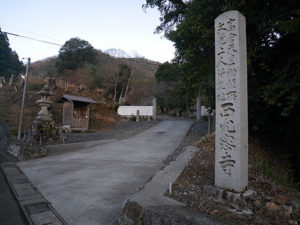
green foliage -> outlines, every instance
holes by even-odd
[[[118,65],[119,71],[115,73],[113,78],[109,78],[110,80],[108,81],[109,85],[108,89],[107,90],[107,95],[115,96],[113,98],[115,102],[119,99],[121,95],[123,96],[126,90],[129,80],[132,69],[127,65],[122,63]]]
[[[252,166],[252,169],[260,174],[262,174],[273,181],[278,185],[281,185],[285,187],[292,188],[299,188],[299,183],[297,184],[294,179],[294,172],[291,166],[292,165],[286,165],[285,167],[281,166],[279,168],[278,163],[279,162],[275,162],[267,158],[258,157],[256,158],[250,162]]]
[[[37,91],[39,91],[43,88],[44,84],[45,83],[34,83],[29,86],[30,90]]]
[[[130,119],[130,121],[136,121],[136,116],[131,116]]]
[[[230,10],[238,10],[246,17],[247,29],[248,82],[249,127],[251,133],[286,146],[290,150],[296,152],[300,142],[300,91],[300,46],[299,42],[300,32],[300,12],[298,0],[284,0],[272,1],[268,0],[238,1],[234,0],[226,1],[218,0],[214,1],[194,0],[189,1],[173,0],[168,1],[146,0],[145,8],[157,7],[161,13],[161,24],[157,27],[157,31],[164,31],[167,38],[173,42],[176,48],[176,57],[173,61],[180,64],[184,75],[180,84],[187,89],[191,95],[196,96],[199,86],[207,97],[210,105],[214,105],[214,19],[223,12]]]
[[[145,9],[149,7],[153,8],[157,7],[161,14],[160,21],[162,21],[161,25],[157,27],[156,32],[167,31],[171,29],[178,23],[183,19],[183,14],[185,10],[186,6],[186,4],[181,0],[171,0],[167,1],[163,0],[146,0],[146,4],[143,5],[144,10]]]
[[[189,93],[185,85],[183,85],[184,81],[183,71],[181,65],[174,63],[170,63],[166,62],[166,63],[160,65],[157,70],[155,75],[158,85],[158,89],[156,93],[158,100],[158,105],[162,111],[165,109],[169,111],[175,110],[179,115],[181,111],[185,111],[187,101],[186,101],[189,97]]]
[[[89,88],[92,89],[99,88],[103,88],[105,85],[103,75],[102,76],[103,72],[101,66],[97,65],[90,64],[86,64],[84,67],[84,70],[87,71],[91,78],[91,83],[90,81]]]
[[[98,88],[102,88],[103,86],[104,81],[102,77],[97,75],[98,74],[93,73],[91,74],[92,76],[92,81],[89,87],[89,88],[93,89]]]
[[[158,83],[163,82],[169,83],[170,82],[178,82],[182,74],[181,73],[181,69],[179,65],[177,64],[171,64],[167,62],[165,63],[160,65],[157,70],[155,76],[155,77],[158,82]]]
[[[97,53],[96,51],[90,43],[84,40],[82,40],[76,37],[77,38],[72,38],[69,40],[63,45],[59,51],[59,55],[58,59],[59,59],[56,64],[56,66],[60,72],[67,69],[70,70],[75,70],[83,67],[85,63],[87,63],[94,64],[96,61]]]
[[[124,88],[126,90],[129,73],[128,67],[130,69],[130,73],[133,74],[128,86],[127,96],[126,101],[131,104],[149,104],[144,102],[146,98],[150,105],[150,102],[152,98],[148,96],[153,96],[153,91],[155,84],[154,74],[158,66],[156,62],[150,61],[146,59],[137,59],[138,61],[134,62],[133,59],[126,59],[114,58],[96,49],[96,64],[85,63],[83,67],[75,70],[65,70],[60,73],[55,65],[58,60],[58,57],[51,57],[31,64],[30,72],[30,76],[36,76],[44,78],[47,76],[57,78],[57,85],[62,85],[61,80],[78,85],[83,84],[92,89],[101,89],[98,93],[113,100],[114,94],[115,75],[119,75],[120,69],[120,65],[125,64],[128,68],[123,67],[121,74],[121,78],[124,77],[122,85],[118,87],[116,100],[117,102],[123,86],[123,100],[122,104],[124,104],[125,94]]]
[[[4,76],[7,81],[10,78],[12,74],[16,76],[17,76],[26,69],[24,67],[23,64],[19,60],[17,53],[15,52],[10,48],[9,41],[6,34],[2,32],[1,33],[1,28],[0,31],[0,76]]]

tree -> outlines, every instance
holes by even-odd
[[[113,79],[109,79],[107,82],[108,87],[108,91],[107,94],[111,96],[112,96],[114,102],[117,103],[117,100],[121,105],[123,97],[124,98],[126,98],[127,93],[130,91],[130,85],[129,85],[132,75],[132,68],[125,64],[119,64],[118,67],[119,71],[114,74]]]
[[[162,23],[156,28],[156,32],[158,33],[164,31],[167,33],[169,31],[173,28],[184,19],[184,13],[187,6],[187,5],[184,1],[180,0],[146,0],[146,4],[143,5],[144,10],[145,9],[150,7],[151,8],[157,7],[161,14],[160,20]]]
[[[8,80],[12,74],[16,76],[18,76],[25,69],[21,61],[19,61],[19,57],[18,57],[17,53],[10,48],[9,41],[6,34],[3,31],[2,33],[0,28],[0,76],[4,76],[6,80]]]
[[[164,82],[169,83],[176,82],[180,80],[182,74],[181,73],[181,69],[179,65],[174,63],[173,64],[171,63],[166,62],[166,63],[161,64],[158,68],[155,74],[155,77],[158,83]]]
[[[158,84],[158,89],[156,94],[158,99],[158,105],[161,109],[163,111],[166,109],[170,114],[174,113],[176,114],[180,114],[180,111],[183,111],[186,105],[186,110],[189,111],[188,102],[187,103],[188,96],[188,92],[186,88],[182,84],[184,76],[183,75],[181,66],[175,63],[169,63],[167,62],[160,65],[155,73],[155,77]]]
[[[66,41],[59,51],[59,55],[57,64],[56,65],[59,71],[61,72],[66,69],[73,70],[75,70],[83,67],[85,63],[94,64],[96,61],[97,53],[96,51],[90,43],[86,41],[76,37],[74,38],[69,39],[71,40]]]
[[[247,23],[248,88],[249,122],[250,133],[273,143],[279,144],[294,154],[296,160],[300,160],[300,152],[297,147],[300,143],[300,129],[300,96],[299,92],[300,82],[300,39],[300,12],[298,0],[261,0],[243,1],[231,0],[227,1],[221,0],[212,1],[196,0],[187,1],[165,0],[147,0],[144,8],[149,8],[157,7],[161,13],[161,24],[157,27],[157,31],[164,31],[167,38],[175,43],[176,55],[174,61],[181,64],[184,72],[183,85],[188,85],[190,89],[195,91],[199,85],[204,86],[213,98],[214,76],[214,19],[223,12],[230,10],[238,10],[246,17]],[[298,173],[300,176],[300,169],[298,165]]]

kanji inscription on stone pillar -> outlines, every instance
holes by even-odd
[[[222,14],[215,19],[215,70],[216,92],[216,118],[215,155],[215,186],[240,192],[245,190],[248,184],[248,119],[247,96],[247,69],[246,36],[246,24],[245,17],[237,11],[229,11]]]

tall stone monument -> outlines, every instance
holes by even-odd
[[[196,105],[197,113],[196,111],[197,115],[197,121],[201,121],[201,105],[200,96],[196,98]]]
[[[155,96],[153,99],[153,120],[156,121],[157,119],[157,100]]]
[[[246,39],[246,26],[245,17],[237,11],[229,11],[222,14],[215,19],[215,64],[216,68],[215,72],[216,84],[216,126],[215,147],[216,151],[215,158],[215,185],[219,187],[236,191],[241,192],[247,188],[248,182],[248,120],[247,97],[247,72]]]

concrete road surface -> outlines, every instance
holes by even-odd
[[[138,188],[142,187],[161,167],[164,159],[176,149],[183,139],[192,125],[191,121],[179,120],[181,121],[164,121],[137,135],[128,139],[122,140],[114,140],[75,151],[60,154],[38,159],[17,163],[23,171],[39,189],[46,199],[50,201],[54,207],[67,222],[71,225],[92,225],[96,224],[111,225],[118,217],[123,204],[129,197],[136,193]],[[160,182],[168,182],[168,180],[163,180]]]

